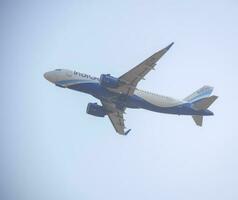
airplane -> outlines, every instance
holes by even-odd
[[[126,108],[140,109],[140,108],[156,112],[179,115],[191,115],[197,126],[202,126],[203,122],[203,116],[209,116],[214,115],[212,111],[208,110],[208,108],[218,97],[214,95],[210,96],[214,88],[206,85],[196,91],[187,97],[181,100],[162,95],[160,95],[138,89],[137,88],[137,84],[144,79],[145,75],[152,70],[154,70],[157,62],[171,47],[175,43],[172,43],[154,54],[118,78],[114,77],[109,74],[101,74],[100,78],[89,75],[76,71],[65,69],[57,69],[44,73],[44,77],[49,81],[57,86],[83,92],[93,96],[101,101],[101,105],[94,103],[88,103],[86,111],[88,114],[99,117],[103,117],[108,116],[116,132],[122,135],[127,135],[131,129],[126,130],[124,116]]]

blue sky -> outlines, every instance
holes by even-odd
[[[0,148],[0,198],[5,200],[100,199],[182,199],[238,199],[238,162],[237,93],[236,89],[238,84],[237,74],[238,30],[238,2],[234,0],[188,1],[149,1],[1,1],[0,6],[1,43],[0,48],[1,77]],[[141,110],[127,110],[126,126],[133,129],[127,137],[117,136],[108,118],[100,119],[86,114],[87,103],[99,101],[90,96],[54,86],[43,78],[43,73],[56,68],[67,68],[97,76],[104,72],[119,76],[171,42],[176,43],[158,63],[157,70],[150,73],[138,86],[139,88],[179,98],[183,98],[204,85],[210,85],[215,87],[214,93],[220,97],[210,108],[215,113],[215,117],[206,117],[202,128],[196,127],[191,117],[167,115]]]

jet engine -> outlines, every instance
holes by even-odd
[[[103,87],[114,88],[118,87],[119,85],[119,81],[120,83],[119,79],[114,77],[109,74],[102,74],[100,77],[100,83]]]
[[[101,106],[96,103],[88,103],[87,110],[86,109],[87,114],[88,114],[99,117],[103,117],[107,114],[103,107]]]

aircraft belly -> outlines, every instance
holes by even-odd
[[[202,113],[199,113],[191,108],[188,104],[184,104],[183,102],[175,100],[171,98],[158,95],[150,94],[152,95],[144,95],[146,94],[141,95],[137,93],[137,95],[127,96],[119,95],[104,88],[99,84],[97,83],[82,83],[74,85],[68,86],[68,88],[90,94],[99,99],[109,101],[116,104],[117,105],[122,108],[126,107],[129,108],[141,108],[152,111],[156,112],[173,114],[184,115],[202,115]]]
[[[201,114],[194,110],[190,107],[190,104],[186,103],[179,102],[175,104],[167,104],[166,108],[165,105],[163,102],[156,101],[156,103],[153,103],[153,101],[147,101],[147,99],[143,99],[143,98],[136,95],[133,95],[131,99],[131,104],[135,106],[133,107],[141,108],[152,111],[156,112],[165,113],[182,115]]]
[[[156,112],[172,114],[185,115],[189,115],[194,113],[193,110],[185,105],[180,105],[168,107],[162,107],[158,106],[148,103],[144,103],[143,108],[144,109]]]

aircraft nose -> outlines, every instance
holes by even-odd
[[[44,77],[47,81],[48,79],[48,72],[44,73]]]
[[[44,73],[44,75],[43,75],[45,79],[53,83],[56,81],[56,77],[53,71],[48,72]]]

